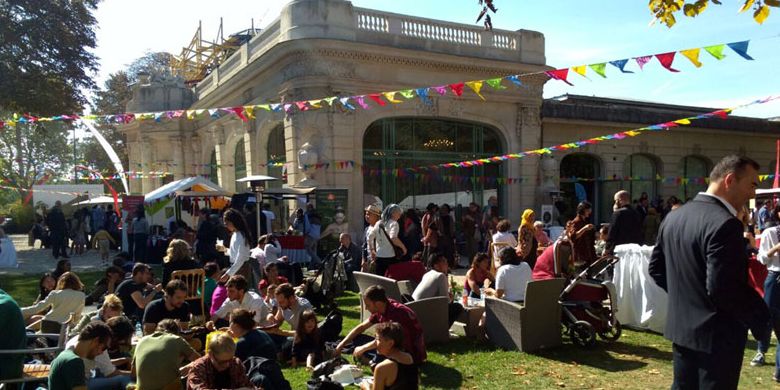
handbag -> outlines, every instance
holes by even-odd
[[[394,257],[399,260],[403,257],[404,253],[402,249],[394,244],[390,237],[384,228],[384,226],[380,224],[379,226],[382,231],[389,242],[392,246],[394,251]]]

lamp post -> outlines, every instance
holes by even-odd
[[[262,199],[261,195],[265,188],[265,182],[269,181],[280,180],[273,177],[262,175],[254,175],[236,180],[238,182],[250,184],[251,190],[255,195],[256,201],[256,235],[259,240],[261,229],[261,222],[260,213],[262,212],[261,207]]]

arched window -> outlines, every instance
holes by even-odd
[[[595,156],[584,153],[571,153],[562,159],[560,165],[560,188],[562,197],[561,202],[558,206],[563,222],[575,218],[577,204],[585,199],[594,206],[593,215],[594,221],[605,220],[598,212],[603,209],[611,210],[611,196],[606,198],[608,202],[605,208],[601,201],[601,187],[600,183],[601,169],[600,161]]]
[[[706,190],[707,186],[705,179],[709,175],[710,165],[706,159],[696,156],[686,156],[681,161],[680,171],[682,178],[680,198],[684,201],[689,198],[695,197],[698,193]]]
[[[244,138],[241,138],[236,145],[234,155],[234,167],[235,179],[243,178],[247,176],[246,157],[245,150],[245,145]]]
[[[268,161],[263,163],[269,164],[267,168],[267,174],[270,176],[283,179],[283,164],[286,163],[286,152],[284,134],[284,126],[280,124],[271,130],[267,143],[267,151]],[[282,187],[283,180],[278,181],[272,181],[267,183],[269,188]]]
[[[209,175],[208,179],[214,183],[219,185],[219,180],[217,163],[216,152],[215,150],[212,150],[211,155],[209,162]]]
[[[495,129],[476,123],[425,118],[392,118],[375,121],[367,129],[363,137],[364,203],[381,201],[385,204],[398,203],[404,208],[423,209],[429,203],[448,204],[454,208],[459,204],[466,206],[472,201],[484,206],[490,196],[498,196],[500,205],[504,181],[502,164],[488,164],[467,168],[441,169],[413,174],[402,169],[494,156],[503,153],[504,148],[502,138]]]
[[[647,193],[650,200],[657,196],[657,177],[658,171],[656,159],[648,155],[642,154],[633,154],[626,159],[624,165],[624,176],[628,177],[623,184],[623,189],[629,191],[632,199],[639,199],[642,193]]]

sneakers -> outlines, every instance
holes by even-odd
[[[765,363],[765,358],[763,353],[759,351],[759,353],[758,351],[752,360],[751,359],[750,365],[756,367],[763,366],[767,363]]]

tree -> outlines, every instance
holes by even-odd
[[[675,14],[682,11],[685,16],[691,17],[695,17],[705,11],[710,2],[720,6],[721,2],[718,0],[698,0],[694,1],[678,0],[649,0],[649,7],[655,19],[671,28],[676,22]],[[746,11],[752,8],[755,21],[762,24],[770,14],[770,7],[780,7],[780,0],[743,0],[744,2],[739,11],[741,13]]]
[[[71,150],[68,144],[67,134],[70,124],[59,122],[51,122],[44,125],[40,123],[26,124],[18,124],[11,128],[3,129],[0,138],[0,180],[17,189],[22,198],[28,194],[26,190],[47,174],[54,176],[65,173],[65,169],[69,164],[69,157]]]
[[[0,4],[0,109],[33,114],[37,116],[47,116],[80,111],[86,101],[83,90],[92,88],[94,84],[89,73],[97,71],[97,59],[88,49],[96,47],[94,28],[97,22],[92,14],[100,0],[2,0]]]
[[[94,86],[90,73],[97,70],[97,58],[88,50],[96,46],[94,30],[96,23],[93,13],[100,0],[1,0],[0,5],[0,115],[4,119],[14,112],[27,113],[36,116],[49,116],[80,111],[86,100],[83,93]],[[20,124],[0,129],[0,179],[19,189],[20,195],[26,195],[25,189],[29,188],[46,172],[61,173],[68,158],[67,135],[71,123],[48,123]]]

